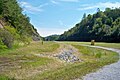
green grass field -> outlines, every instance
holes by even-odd
[[[102,66],[116,62],[118,59],[118,54],[117,54],[113,52],[100,49],[91,48],[87,47],[84,47],[79,45],[72,45],[76,48],[79,49],[80,54],[81,53],[79,57],[84,61],[80,63],[75,63],[69,64],[56,70],[48,71],[47,71],[42,74],[35,76],[37,77],[31,78],[34,80],[38,80],[38,79],[42,80],[46,79],[44,80],[62,80],[62,79],[66,80],[70,80],[78,78],[80,78],[86,74],[97,70],[97,69],[102,67]],[[95,55],[100,54],[101,54],[101,57],[100,58]]]
[[[4,79],[9,77],[11,78],[16,77],[14,78],[20,79],[25,78],[31,74],[32,71],[34,75],[35,71],[37,72],[37,69],[39,69],[38,72],[42,70],[49,69],[53,66],[55,65],[53,64],[60,65],[58,61],[53,59],[54,58],[43,57],[39,57],[32,54],[42,54],[47,52],[51,53],[55,51],[59,48],[59,44],[52,42],[44,42],[43,46],[41,43],[42,42],[34,42],[30,44],[30,45],[17,48],[8,50],[4,50],[2,51],[1,49],[0,58],[0,67],[5,67],[1,72],[0,70],[0,75],[3,75],[1,76],[0,76],[0,80],[3,79],[3,80],[7,80],[8,79]],[[55,68],[54,66],[53,68]],[[6,76],[8,77],[5,77]]]
[[[31,80],[70,80],[78,78],[80,78],[86,74],[92,72],[93,72],[102,67],[105,65],[107,65],[115,62],[118,61],[119,57],[117,53],[114,52],[101,49],[86,47],[79,44],[89,44],[87,45],[91,44],[87,42],[86,43],[80,42],[61,42],[57,43],[53,42],[44,42],[43,46],[41,43],[42,42],[32,42],[31,44],[26,46],[20,47],[14,49],[6,50],[1,51],[0,56],[0,68],[2,68],[2,70],[0,72],[0,80],[16,79]],[[60,61],[59,59],[53,57],[43,56],[37,56],[33,54],[39,54],[46,55],[46,53],[52,55],[54,54],[52,53],[57,53],[61,45],[66,45],[64,44],[71,45],[78,50],[78,53],[74,53],[78,55],[78,57],[83,61],[81,62],[69,63]],[[96,45],[104,46],[104,45],[110,47],[119,48],[120,44],[119,45],[114,43],[113,42],[111,46],[108,46],[111,44],[109,43],[96,43]],[[63,48],[65,48],[64,46]]]
[[[105,47],[114,48],[120,49],[120,43],[111,43],[99,42],[95,42],[95,46],[101,46]],[[81,44],[91,45],[91,42],[63,42],[66,43],[76,44],[80,44],[83,45]]]

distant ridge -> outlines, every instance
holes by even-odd
[[[65,32],[61,35],[60,36],[58,39],[60,41],[90,41],[94,39],[95,41],[106,42],[120,42],[120,8],[113,9],[107,8],[106,8],[104,12],[100,11],[99,7],[97,10],[98,10],[97,13],[96,13],[92,15],[90,14],[86,16],[86,14],[84,14],[82,19],[81,22],[77,23],[74,27],[69,30]]]

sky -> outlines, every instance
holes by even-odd
[[[116,8],[120,7],[120,0],[18,0],[19,5],[23,8],[23,14],[27,14],[28,17],[30,17],[30,21],[34,26],[36,28],[40,35],[44,37],[50,35],[57,34],[61,34],[73,27],[74,27],[75,24],[81,21],[82,18],[84,13],[89,14],[93,14],[97,12],[97,8],[100,8],[101,11],[104,11],[106,7],[112,8]]]

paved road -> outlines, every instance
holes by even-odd
[[[97,72],[92,73],[88,74],[82,78],[84,79],[82,80],[120,80],[120,59],[119,61],[110,65],[105,66],[97,71]],[[120,56],[120,50],[119,49],[109,48],[102,47],[96,46],[89,46],[91,47],[100,48],[113,51],[119,53]],[[85,46],[87,46],[86,44]]]

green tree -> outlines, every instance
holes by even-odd
[[[120,8],[113,9],[107,8],[106,9],[104,12],[100,11],[100,9],[97,10],[97,13],[96,13],[92,15],[88,14],[90,15],[86,16],[85,17],[85,13],[84,15],[81,21],[81,22],[76,24],[75,27],[74,27],[67,31],[58,38],[58,40],[68,40],[72,41],[70,40],[77,41],[89,41],[93,40],[97,41],[112,42],[120,42]]]
[[[36,37],[40,39],[38,39],[37,40],[41,39],[39,38],[41,37],[40,36],[37,31],[34,27],[30,22],[30,19],[27,15],[23,14],[22,13],[22,9],[19,5],[17,1],[18,0],[0,0],[0,16],[2,16],[2,20],[1,18],[0,20],[4,22],[6,27],[4,27],[6,31],[8,31],[13,37],[13,39],[18,40],[25,41],[25,42],[31,39],[32,37],[34,41],[34,39],[36,36],[38,36]]]

